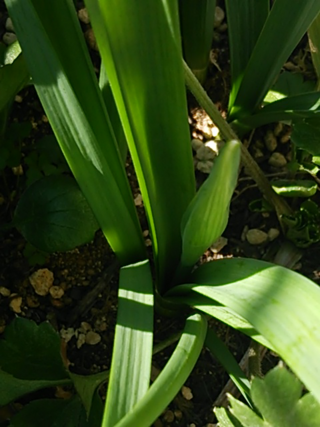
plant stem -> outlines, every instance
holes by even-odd
[[[218,109],[208,96],[207,94],[185,62],[184,63],[185,81],[186,85],[192,93],[200,105],[207,113],[219,129],[223,138],[227,141],[234,139],[239,141],[239,138],[232,128],[221,115]],[[263,173],[245,146],[241,144],[241,157],[243,164],[261,191],[269,202],[274,206],[281,225],[282,225],[281,216],[284,214],[288,215],[292,213],[291,209],[287,203],[278,195],[274,191]]]

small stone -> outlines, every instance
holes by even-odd
[[[219,27],[222,23],[225,17],[225,13],[223,9],[218,6],[215,9],[214,25],[214,29],[215,28]]]
[[[19,95],[16,95],[14,99],[16,101],[14,102],[21,103],[23,102],[23,97]]]
[[[199,161],[196,166],[198,170],[204,173],[208,174],[210,173],[213,166],[213,162],[211,161]]]
[[[212,160],[216,157],[216,153],[209,147],[204,145],[197,150],[196,156],[199,160],[203,161]]]
[[[194,139],[196,138],[192,139],[191,143],[192,147],[193,150],[196,151],[198,150],[204,145],[202,141],[198,139]]]
[[[277,123],[275,127],[273,132],[276,137],[280,135],[283,129],[283,125],[280,121],[279,123]]]
[[[40,304],[38,298],[34,295],[27,295],[26,300],[27,306],[30,308],[35,308],[39,306]]]
[[[61,329],[60,331],[60,335],[61,337],[66,343],[70,341],[75,334],[75,332],[74,328],[69,328],[65,329]]]
[[[52,272],[46,268],[42,269],[40,269],[34,272],[29,278],[29,280],[35,291],[38,295],[43,296],[47,295],[49,293],[49,289],[52,287],[54,280],[54,276]]]
[[[102,321],[99,327],[99,329],[102,333],[103,332],[107,330],[107,322],[103,321],[103,323]]]
[[[17,35],[11,32],[5,32],[3,36],[3,41],[6,45],[10,45],[16,41],[17,39]]]
[[[88,46],[92,49],[96,51],[99,51],[95,36],[93,31],[92,28],[90,28],[84,33],[86,41],[87,41]]]
[[[59,286],[52,286],[51,288],[50,286],[49,292],[52,298],[55,299],[61,299],[64,294],[64,290]]]
[[[287,164],[287,161],[283,154],[282,154],[278,152],[273,152],[268,162],[270,165],[278,168],[283,167]]]
[[[5,287],[4,286],[0,286],[0,295],[4,296],[5,297],[9,297],[11,295],[11,291]]]
[[[145,239],[145,246],[147,247],[151,247],[152,246],[152,242],[151,239]]]
[[[8,17],[5,24],[5,27],[8,32],[12,32],[13,33],[15,32],[12,20],[10,17]]]
[[[245,225],[241,234],[241,241],[244,242],[246,241],[246,236],[249,229],[248,225]]]
[[[209,139],[213,137],[212,130],[212,126],[207,125],[203,125],[201,130],[203,134],[206,139]]]
[[[140,207],[143,206],[142,196],[143,195],[139,194],[134,198],[135,207],[136,206]]]
[[[9,304],[10,308],[16,313],[19,314],[23,311],[21,309],[22,301],[22,297],[17,295],[14,295]]]
[[[83,8],[79,10],[78,13],[79,20],[85,24],[89,24],[90,23],[90,19],[86,8]]]
[[[262,158],[264,155],[261,149],[254,147],[254,150],[253,157],[256,159]]]
[[[174,412],[175,418],[179,420],[182,419],[183,415],[182,411],[180,410],[175,410]]]
[[[101,336],[97,333],[93,331],[90,331],[86,334],[85,339],[86,344],[90,345],[94,345],[98,344],[101,340]]]
[[[270,241],[272,241],[276,239],[280,234],[280,231],[278,229],[274,228],[270,228],[268,231],[268,236]]]
[[[252,245],[259,245],[267,241],[268,239],[268,234],[261,230],[257,229],[251,229],[247,231],[246,237],[247,241]]]
[[[149,230],[144,230],[142,233],[144,237],[150,236],[149,235]]]
[[[284,144],[290,141],[291,136],[290,134],[286,134],[284,135],[280,138],[280,142],[283,144]]]
[[[164,412],[163,420],[166,422],[170,423],[174,421],[175,417],[173,411],[169,410],[166,410],[165,414]]]
[[[87,333],[87,332],[92,330],[92,329],[91,325],[87,322],[83,321],[82,323],[81,321],[81,325],[79,329],[80,332]]]
[[[277,140],[275,136],[272,131],[269,130],[266,134],[265,138],[264,138],[266,149],[267,147],[268,151],[273,152],[277,147]]]
[[[210,250],[215,254],[220,252],[223,247],[225,247],[228,243],[228,239],[222,236],[221,236],[211,245]]]
[[[12,167],[12,171],[15,176],[22,176],[24,173],[22,165],[18,165],[20,166]]]
[[[86,341],[86,335],[84,334],[79,334],[78,336],[76,345],[79,350],[85,343]]]
[[[181,390],[182,395],[187,401],[188,399],[188,401],[193,399],[193,395],[191,389],[189,387],[185,386],[183,386]]]
[[[221,148],[223,147],[224,143],[220,141],[218,142],[214,140],[210,140],[205,143],[205,147],[207,147],[211,149],[215,154],[216,155],[218,155]]]

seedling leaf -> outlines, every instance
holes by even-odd
[[[49,323],[45,322],[39,325],[32,321],[22,318],[15,318],[5,330],[3,339],[0,340],[0,363],[1,369],[17,378],[31,381],[38,380],[50,380],[55,381],[69,379],[68,374],[64,367],[60,354],[60,338]],[[0,390],[4,384],[0,383]]]
[[[58,175],[45,177],[39,180],[30,186],[21,197],[16,209],[14,220],[17,227],[26,239],[35,247],[45,252],[67,251],[72,249],[93,239],[94,235],[98,228],[97,222],[86,200],[74,179],[67,176]]]

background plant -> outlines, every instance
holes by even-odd
[[[319,401],[318,360],[320,353],[320,331],[319,327],[320,291],[314,283],[283,267],[251,259],[227,259],[203,265],[193,272],[193,265],[212,241],[221,234],[226,226],[231,195],[234,188],[241,152],[264,191],[277,206],[279,211],[286,208],[240,143],[238,137],[187,73],[187,82],[199,99],[210,106],[208,112],[218,126],[226,142],[206,183],[196,192],[189,133],[179,32],[179,17],[177,3],[170,1],[139,2],[90,0],[86,2],[100,49],[101,55],[141,189],[153,244],[153,256],[155,264],[155,283],[152,277],[121,154],[108,113],[109,104],[97,82],[72,3],[58,0],[51,3],[50,10],[39,0],[26,1],[6,0],[35,86],[64,155],[104,234],[123,266],[120,272],[118,317],[107,398],[102,426],[149,426],[175,395],[190,373],[205,342],[213,351],[228,355],[227,369],[249,401],[248,384],[242,374],[235,370],[229,354],[207,329],[206,317],[201,312],[217,318],[246,334],[281,355]],[[245,2],[227,2],[233,68],[229,120],[241,135],[246,130],[269,121],[313,116],[316,112],[317,93],[279,100],[259,109],[282,64],[305,32],[320,9],[318,2],[307,1],[294,7],[288,0],[276,0],[269,14],[269,2]],[[156,381],[149,388],[152,345],[152,324],[154,303],[161,311],[174,315],[178,310],[190,308],[197,312],[187,317],[186,325],[175,351]],[[239,30],[247,35],[245,48],[240,45]],[[291,27],[282,24],[290,10]],[[253,31],[247,21],[256,22]],[[232,25],[232,17],[242,18]],[[244,56],[234,58],[239,49]],[[213,232],[206,241],[209,228]],[[275,40],[280,47],[274,51]]]

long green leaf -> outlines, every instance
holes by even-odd
[[[86,2],[119,113],[135,168],[148,218],[158,276],[162,285],[166,283],[179,261],[181,249],[181,237],[179,231],[181,218],[195,191],[195,186],[184,83],[179,37],[178,12],[177,3],[170,0],[136,1],[118,0],[87,0]]]
[[[149,387],[151,370],[153,335],[153,284],[148,260],[140,263],[120,268],[119,300],[117,321],[107,397],[102,427],[114,427],[137,403],[145,394]]]
[[[207,327],[207,323],[204,317],[198,314],[194,314],[187,319],[185,329],[173,354],[162,371],[143,398],[137,404],[115,427],[131,427],[135,426],[144,427],[149,427],[164,410],[176,395],[190,374],[199,356],[203,346],[206,335]]]
[[[244,373],[239,366],[236,360],[228,348],[218,337],[212,329],[208,328],[205,344],[214,356],[215,356],[225,369],[243,396],[251,406],[250,391],[250,382],[246,377]]]
[[[229,217],[229,209],[231,198],[237,182],[240,159],[240,142],[234,140],[228,141],[215,161],[211,173],[205,182],[200,188],[196,195],[188,207],[182,219],[181,228],[182,240],[183,244],[182,248],[181,265],[190,267],[194,265],[203,253],[223,232],[227,224]]]
[[[320,291],[319,287],[306,278],[288,269],[261,261],[248,259],[234,258],[208,263],[198,268],[193,275],[193,281],[198,284],[186,285],[176,288],[176,293],[190,293],[190,299],[197,295],[204,296],[215,304],[217,302],[230,309],[239,316],[245,319],[268,340],[277,353],[283,358],[320,402],[320,385],[319,381],[320,371],[319,361],[320,357]],[[203,309],[210,314],[210,307],[195,304],[196,309]]]
[[[244,73],[254,47],[260,34],[264,24],[268,16],[270,7],[270,0],[226,0],[226,5],[228,28],[228,33],[230,49],[230,55],[232,86],[229,101],[229,107],[232,107],[242,81]]]
[[[179,8],[181,32],[183,51],[185,60],[193,72],[202,84],[205,79],[209,62],[209,56],[213,35],[216,0],[179,0]]]
[[[320,12],[309,28],[308,32],[310,51],[314,67],[318,77],[317,89],[319,90],[320,88]]]
[[[59,0],[50,3],[50,9],[42,0],[28,0],[24,1],[6,0],[6,4],[13,21],[27,64],[40,99],[68,163],[112,248],[123,263],[134,262],[145,258],[145,249],[129,185],[98,85],[75,11],[71,1]]]
[[[229,117],[230,121],[251,114],[261,103],[268,90],[271,86],[284,63],[305,33],[320,10],[320,2],[316,0],[306,0],[302,2],[292,2],[292,0],[276,0],[262,30],[251,56],[238,92],[231,109]],[[290,25],[285,25],[285,23],[290,23]]]
[[[236,127],[239,124],[251,128],[255,128],[270,123],[281,121],[299,120],[312,117],[320,113],[320,92],[311,92],[303,94],[287,97],[271,103],[266,106],[254,115],[245,117],[239,120],[237,120],[233,123]]]

